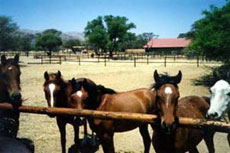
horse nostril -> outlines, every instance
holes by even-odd
[[[216,111],[214,114],[214,117],[217,117],[218,115],[218,113]]]

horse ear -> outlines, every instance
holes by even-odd
[[[49,80],[49,76],[47,70],[44,74],[44,77],[47,82]]]
[[[159,82],[160,78],[158,73],[156,69],[154,72],[154,76],[153,74],[155,82]]]
[[[70,79],[70,83],[73,85],[77,84],[76,83],[75,77],[74,79],[73,77],[71,81]]]
[[[174,80],[176,84],[179,84],[181,81],[182,77],[182,73],[179,69],[178,75],[177,73],[177,76],[175,76]]]
[[[59,78],[61,78],[61,73],[58,69],[57,76]]]
[[[14,58],[14,63],[17,64],[18,64],[19,60],[19,54],[16,54]]]
[[[7,63],[6,56],[4,55],[1,56],[1,61],[2,65],[5,65]]]

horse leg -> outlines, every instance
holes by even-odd
[[[85,117],[83,120],[84,132],[84,136],[87,136],[88,133],[87,128],[87,121]]]
[[[139,130],[140,131],[144,144],[144,153],[149,153],[151,142],[151,140],[148,129],[148,124],[145,124],[141,126],[140,125]]]
[[[61,142],[62,153],[66,153],[66,123],[61,119],[57,117],[57,124],[60,132]]]
[[[213,140],[215,132],[214,131],[204,130],[206,131],[204,136],[204,140],[207,146],[209,153],[214,153],[215,151],[214,144]]]
[[[74,127],[74,131],[75,135],[74,136],[74,140],[76,147],[76,153],[79,153],[80,152],[81,144],[80,146],[79,133],[79,125],[75,124],[72,126]]]
[[[113,136],[115,134],[111,133],[101,133],[103,134],[99,136],[102,146],[104,153],[115,153],[114,145]]]
[[[189,151],[189,153],[199,153],[198,149],[195,147],[194,148],[190,148]]]

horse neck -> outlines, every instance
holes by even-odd
[[[61,81],[57,84],[59,84],[61,88],[57,98],[57,107],[67,107],[68,94],[67,96],[66,92],[68,84],[68,83],[63,80],[59,80]]]
[[[9,93],[7,89],[6,80],[4,80],[4,78],[3,74],[0,74],[0,103],[3,102],[9,102],[10,100],[10,98]]]

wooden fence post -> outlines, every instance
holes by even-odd
[[[100,61],[100,54],[98,54],[98,64]]]
[[[79,66],[81,65],[80,55],[78,56]]]
[[[134,67],[136,67],[136,57],[134,57]]]
[[[41,56],[41,64],[43,64],[43,56]]]
[[[149,64],[149,55],[147,53],[147,64]]]
[[[197,56],[197,67],[199,67],[199,56]]]
[[[166,62],[167,56],[165,56],[164,59],[164,67],[166,67]]]
[[[61,60],[61,56],[59,56],[59,62],[60,66],[62,62]]]
[[[106,66],[106,53],[104,56],[104,66]]]

